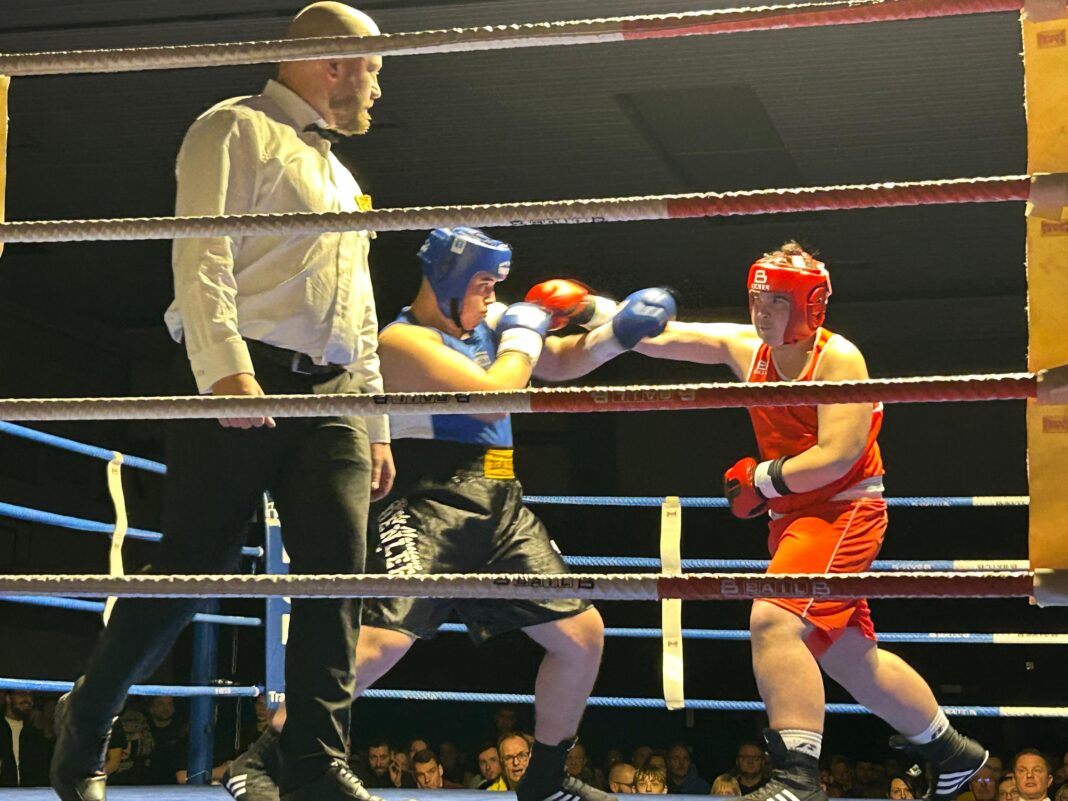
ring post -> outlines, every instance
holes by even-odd
[[[210,695],[190,699],[189,745],[187,758],[188,784],[211,784],[212,760],[214,748],[215,708],[216,699]],[[194,633],[191,684],[203,686],[212,684],[215,678],[217,659],[217,625],[209,623],[194,623]],[[211,600],[204,611],[215,614],[218,609],[218,600]]]

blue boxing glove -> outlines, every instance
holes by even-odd
[[[508,352],[520,353],[528,358],[532,365],[536,363],[541,353],[545,337],[548,332],[552,314],[534,303],[521,302],[510,306],[502,313],[495,326],[499,337],[497,349],[498,356]]]
[[[677,312],[674,296],[667,289],[656,287],[637,291],[629,295],[619,307],[610,321],[591,331],[586,338],[586,349],[599,361],[603,363],[623,352],[633,349],[642,339],[662,334],[668,322],[675,319]]]
[[[623,348],[630,351],[642,339],[659,335],[663,332],[668,322],[675,319],[677,312],[675,297],[666,289],[657,287],[637,291],[629,295],[611,320],[613,334]]]

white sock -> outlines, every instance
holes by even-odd
[[[788,750],[796,751],[818,759],[821,753],[822,741],[822,734],[818,732],[796,729],[788,729],[778,731]]]
[[[925,744],[931,742],[939,737],[949,729],[950,723],[940,706],[931,722],[925,730],[916,735],[907,737],[908,740],[917,744]]]

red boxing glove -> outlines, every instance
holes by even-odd
[[[758,464],[754,458],[747,457],[740,460],[724,473],[724,494],[729,502],[732,513],[738,518],[751,518],[764,513],[767,509],[767,499],[754,484],[754,474]]]
[[[590,291],[589,287],[577,281],[568,279],[551,279],[533,286],[526,294],[525,301],[541,306],[552,315],[549,330],[554,331],[565,327],[572,322],[581,322],[586,315],[592,312]]]

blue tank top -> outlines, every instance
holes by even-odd
[[[466,415],[396,415],[389,418],[393,438],[427,439],[453,441],[492,447],[512,447],[513,443],[510,415],[493,422],[488,422]],[[496,360],[498,335],[483,321],[463,340],[433,328],[445,345],[468,358],[485,370]],[[405,307],[391,325],[399,323],[419,325],[410,312],[410,307]]]

